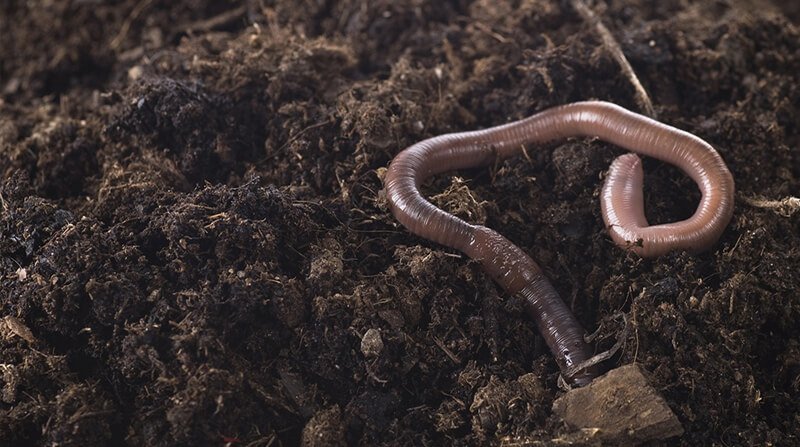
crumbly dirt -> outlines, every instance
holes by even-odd
[[[4,1],[0,7],[0,208],[0,445],[100,446],[105,445],[549,445],[567,430],[549,410],[559,394],[557,369],[518,299],[504,295],[468,258],[408,234],[391,216],[381,194],[383,169],[400,149],[428,136],[504,123],[556,104],[596,98],[637,109],[633,88],[592,28],[561,0],[186,0]],[[660,119],[711,141],[730,166],[737,184],[734,219],[713,250],[700,254],[677,253],[645,261],[611,244],[599,214],[598,193],[604,171],[619,149],[585,138],[527,150],[529,155],[491,167],[438,178],[425,188],[441,207],[499,230],[533,256],[590,332],[598,330],[598,350],[626,341],[610,364],[640,363],[683,425],[685,434],[666,445],[800,445],[800,212],[764,205],[800,194],[800,12],[793,2],[738,0],[711,2],[612,0],[588,3],[612,31],[651,96]],[[648,216],[653,223],[689,216],[699,196],[695,185],[677,170],[648,159],[645,163]]]

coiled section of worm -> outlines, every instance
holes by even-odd
[[[470,224],[438,208],[425,199],[419,191],[420,184],[431,176],[447,171],[482,166],[521,153],[524,143],[542,143],[566,137],[593,136],[634,152],[657,158],[680,168],[696,182],[701,192],[700,203],[694,214],[684,221],[650,226],[644,215],[641,160],[634,154],[621,155],[612,164],[601,193],[601,208],[606,227],[615,243],[644,257],[658,256],[673,250],[703,251],[713,245],[727,226],[733,211],[734,181],[723,160],[710,145],[698,137],[607,102],[590,101],[569,104],[545,110],[522,120],[482,130],[442,135],[414,144],[400,153],[392,160],[385,177],[385,191],[393,214],[409,231],[419,236],[461,251],[476,261],[510,294],[518,294],[526,300],[531,314],[567,381],[576,386],[585,385],[600,373],[599,367],[591,367],[575,372],[575,368],[592,356],[593,348],[583,340],[584,330],[531,257],[500,234],[483,226]]]

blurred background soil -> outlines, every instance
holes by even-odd
[[[11,1],[0,5],[0,270],[0,446],[227,445],[550,445],[568,431],[550,412],[559,390],[556,367],[518,299],[500,292],[475,264],[459,254],[408,234],[391,216],[381,194],[383,169],[400,149],[429,136],[501,124],[565,102],[600,98],[638,111],[633,90],[593,27],[561,0],[119,0]],[[667,445],[800,445],[800,212],[783,198],[800,195],[800,10],[792,2],[607,0],[588,3],[614,34],[654,102],[659,119],[709,140],[729,164],[737,184],[736,211],[729,227],[713,251],[643,260],[611,244],[599,214],[598,193],[605,169],[620,150],[596,140],[579,139],[527,150],[530,155],[489,168],[439,177],[424,189],[440,207],[498,230],[533,256],[590,332],[598,331],[598,350],[625,339],[611,365],[640,362],[687,430]],[[692,181],[671,166],[645,161],[647,215],[652,223],[690,216],[699,195]]]

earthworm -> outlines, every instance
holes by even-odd
[[[621,155],[613,161],[601,193],[602,215],[613,242],[644,257],[658,256],[673,250],[701,251],[710,248],[720,236],[732,216],[734,187],[733,178],[719,154],[708,143],[693,135],[607,102],[588,101],[564,105],[548,109],[521,120],[482,130],[441,135],[417,143],[400,152],[391,162],[385,176],[385,193],[395,218],[412,233],[440,244],[459,250],[478,262],[509,294],[523,297],[538,328],[567,381],[574,386],[586,385],[601,372],[596,365],[580,369],[593,354],[593,349],[584,339],[584,330],[533,259],[522,250],[497,232],[484,226],[471,224],[436,207],[423,197],[419,190],[421,183],[432,176],[446,171],[483,166],[522,152],[525,143],[543,143],[561,138],[579,136],[596,137],[631,151],[653,157],[677,166],[698,184],[701,194],[699,206],[691,217],[683,221],[650,226],[644,216],[642,187],[643,179],[641,160],[634,154]]]

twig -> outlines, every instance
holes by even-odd
[[[586,22],[593,24],[600,35],[604,45],[608,49],[612,56],[618,63],[623,73],[629,80],[634,88],[635,94],[635,98],[639,106],[646,115],[652,118],[656,117],[655,111],[649,96],[639,80],[617,41],[608,29],[591,9],[581,0],[570,0],[571,5]]]
[[[183,27],[185,32],[190,33],[200,31],[209,31],[229,24],[230,23],[243,17],[247,11],[247,5],[243,5],[239,7],[229,10],[210,18],[203,20],[191,23]]]
[[[433,342],[456,364],[460,364],[461,362],[460,358],[444,345],[444,343],[436,337],[433,337]]]
[[[783,217],[790,217],[800,210],[800,197],[787,196],[780,200],[771,200],[754,197],[742,197],[742,200],[748,205],[757,208],[768,209],[778,214]]]
[[[118,33],[110,43],[110,49],[116,50],[121,44],[127,35],[129,31],[133,21],[137,20],[144,10],[150,6],[155,0],[142,0],[134,7],[130,14],[122,24]]]
[[[506,43],[508,40],[500,34],[491,29],[492,28],[483,23],[479,22],[475,22],[474,26],[478,29],[484,32],[501,43]]]
[[[316,123],[308,126],[304,128],[292,136],[282,145],[273,153],[267,156],[267,160],[269,160],[283,151],[287,147],[304,135],[307,131],[324,126],[331,123],[330,119],[325,121]]]

